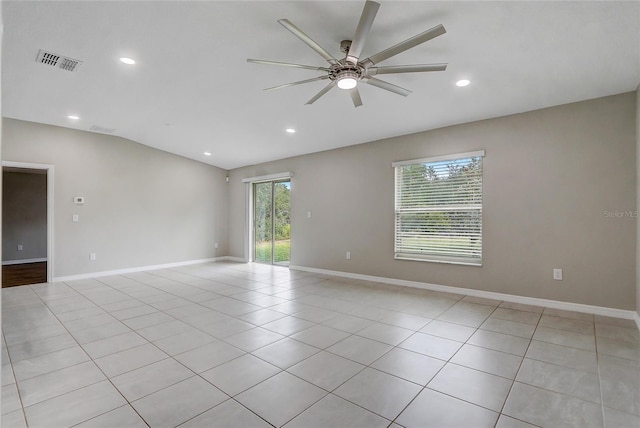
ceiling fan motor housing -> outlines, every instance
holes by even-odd
[[[359,80],[363,76],[364,72],[363,68],[357,65],[347,62],[343,64],[338,64],[331,66],[329,73],[329,77],[331,81],[339,80],[344,78],[349,77]]]
[[[351,78],[359,81],[366,72],[366,70],[361,66],[347,60],[349,51],[352,44],[352,40],[343,40],[340,44],[340,51],[346,55],[345,59],[339,61],[339,64],[332,65],[329,72],[329,76],[330,80],[335,81]]]

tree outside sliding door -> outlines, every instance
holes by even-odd
[[[284,264],[289,264],[290,260],[290,238],[291,233],[290,210],[290,181],[273,182],[274,200],[274,240],[273,263]]]
[[[254,242],[254,261],[271,263],[272,247],[272,215],[273,195],[271,182],[254,183]]]
[[[254,183],[254,261],[263,263],[282,264],[290,264],[290,234],[291,230],[290,219],[290,180]]]

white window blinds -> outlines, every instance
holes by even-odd
[[[485,151],[479,151],[454,155],[398,162],[392,163],[395,170],[395,259],[403,259],[478,265],[482,265],[482,161]]]

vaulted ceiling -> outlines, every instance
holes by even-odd
[[[110,1],[2,1],[2,116],[89,131],[93,127],[146,145],[228,169],[410,133],[635,90],[640,82],[640,2],[628,1],[515,1],[493,2],[382,1],[362,56],[373,54],[442,23],[447,33],[387,60],[382,65],[448,63],[447,71],[380,76],[385,80],[413,91],[407,98],[369,85],[359,84],[363,105],[355,109],[347,92],[336,88],[311,105],[304,104],[327,84],[321,81],[266,92],[262,89],[318,76],[322,72],[247,63],[247,57],[327,67],[327,61],[276,22],[285,17],[339,59],[341,40],[352,38],[365,2],[361,1],[144,1],[140,2]],[[83,62],[73,73],[36,62],[36,57],[41,49]],[[120,57],[134,58],[136,65],[121,64]],[[454,85],[460,78],[472,81],[464,88]],[[285,128],[295,128],[296,134],[285,133]]]

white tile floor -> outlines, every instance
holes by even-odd
[[[52,284],[2,289],[2,427],[212,427],[501,427],[640,427],[640,333],[631,321],[324,276],[257,264],[213,263],[179,268]]]

